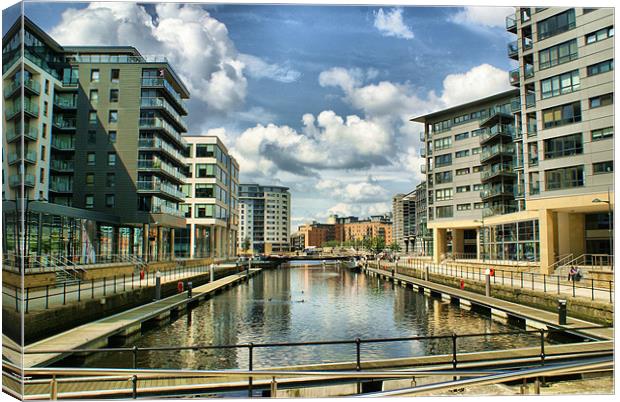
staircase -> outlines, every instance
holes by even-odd
[[[561,258],[552,267],[553,269],[553,273],[562,277],[568,278],[568,274],[572,266],[580,268],[583,278],[589,277],[589,272],[593,270],[613,271],[613,256],[602,254],[584,254],[574,257],[571,253],[566,256]]]
[[[80,282],[82,273],[86,271],[65,257],[61,256],[56,257],[52,256],[48,256],[48,265],[53,268],[56,276],[56,286],[74,284]]]

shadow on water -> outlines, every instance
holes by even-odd
[[[139,336],[124,340],[115,340],[115,346],[140,347],[195,345],[223,345],[276,342],[280,343],[328,340],[346,340],[396,337],[429,336],[472,333],[484,334],[520,329],[493,321],[484,312],[468,311],[437,298],[430,298],[405,287],[399,286],[332,264],[295,262],[276,269],[266,270],[248,281],[213,297],[188,312],[162,325],[143,330]],[[138,367],[161,368],[209,369],[248,368],[249,356],[247,348],[231,349],[176,351],[139,351]],[[355,360],[355,345],[337,345],[254,348],[254,369],[271,366]],[[362,361],[369,360],[451,353],[451,339],[441,339],[370,344],[362,344],[361,351]],[[518,335],[484,336],[458,339],[458,352],[468,352],[536,346],[540,343],[537,335],[523,334]],[[102,353],[91,356],[82,364],[93,367],[130,367],[132,359],[130,353],[117,354]]]

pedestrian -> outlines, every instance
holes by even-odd
[[[575,277],[575,276],[577,272],[574,266],[571,266],[571,267],[568,274],[568,280],[570,281],[574,281]]]
[[[574,276],[574,280],[578,282],[579,282],[582,277],[582,273],[580,268],[578,267],[577,266]]]

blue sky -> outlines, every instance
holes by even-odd
[[[144,54],[165,54],[192,91],[188,121],[191,134],[215,134],[220,135],[240,163],[242,180],[291,186],[293,198],[293,226],[312,219],[322,220],[330,213],[365,215],[389,210],[394,193],[410,191],[420,179],[417,135],[421,128],[407,121],[410,117],[509,89],[507,72],[513,66],[506,55],[506,43],[514,39],[504,30],[504,18],[512,9],[503,7],[419,7],[224,5],[157,5],[141,6],[134,3],[25,3],[26,15],[62,44],[133,44]],[[5,9],[3,21],[5,31],[12,13]]]

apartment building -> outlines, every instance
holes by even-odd
[[[257,184],[239,184],[239,219],[238,244],[243,245],[248,240],[254,253],[267,253],[288,251],[290,238],[290,226],[291,196],[288,188],[279,186],[265,186]]]
[[[393,236],[392,221],[386,216],[379,215],[375,216],[372,216],[368,219],[358,220],[344,224],[344,241],[360,241],[377,237],[383,238],[387,247],[393,243]]]
[[[432,229],[427,228],[427,190],[426,181],[424,180],[417,185],[415,189],[415,236],[412,242],[413,247],[412,250],[415,254],[426,256],[432,254],[433,247],[432,244]]]
[[[137,49],[127,46],[94,46],[72,47],[62,46],[25,17],[23,27],[20,18],[3,37],[3,102],[5,109],[3,129],[3,186],[5,227],[10,227],[4,242],[5,250],[15,250],[19,230],[17,217],[23,208],[28,216],[28,250],[22,251],[33,254],[46,253],[76,261],[91,262],[115,254],[133,254],[149,259],[169,258],[173,253],[174,229],[185,228],[185,220],[178,206],[185,198],[179,187],[187,177],[183,159],[188,145],[182,135],[186,130],[183,118],[188,112],[184,102],[190,93],[164,57],[144,57]],[[21,54],[22,36],[24,49]]]
[[[188,177],[182,187],[185,197],[185,203],[180,206],[181,210],[185,213],[187,224],[184,229],[177,230],[175,245],[175,254],[191,258],[206,257],[225,257],[234,256],[237,251],[237,234],[239,219],[238,212],[239,166],[236,160],[230,156],[226,147],[217,136],[193,136],[183,136],[189,145],[188,156],[185,161],[188,171]]]
[[[414,251],[416,236],[416,194],[415,189],[406,194],[398,194],[393,197],[392,209],[393,219],[393,241],[399,245],[401,252],[408,254]]]
[[[515,15],[507,17],[507,30],[517,35],[517,41],[508,44],[508,56],[519,62],[519,68],[510,72],[509,81],[517,89],[414,119],[425,124],[424,132],[428,194],[428,227],[433,229],[434,260],[439,261],[447,254],[506,260],[537,262],[544,273],[553,270],[555,262],[562,257],[610,253],[611,220],[607,209],[613,205],[613,10],[586,8],[517,8]]]
[[[309,247],[323,247],[328,242],[336,240],[335,231],[335,224],[328,223],[324,224],[322,223],[312,222],[312,223],[299,226],[296,236],[297,238],[301,237],[303,240],[301,250]]]

